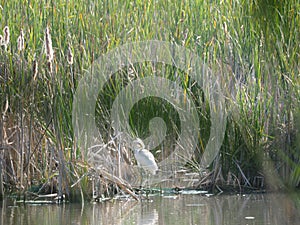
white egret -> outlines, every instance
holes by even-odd
[[[138,166],[148,171],[152,174],[154,175],[158,169],[158,167],[155,161],[155,159],[153,155],[149,150],[145,149],[145,146],[142,140],[138,138],[132,143],[132,147],[134,151],[134,155],[136,159]]]

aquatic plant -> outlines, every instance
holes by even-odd
[[[300,106],[299,53],[299,5],[297,1],[250,1],[238,2],[228,1],[212,2],[198,1],[136,2],[124,1],[104,2],[92,1],[83,5],[80,0],[49,2],[17,2],[13,0],[2,4],[0,19],[3,30],[0,40],[0,186],[0,192],[16,191],[23,194],[32,187],[42,187],[37,192],[44,190],[59,192],[59,196],[79,194],[84,198],[92,195],[92,182],[101,195],[122,190],[132,191],[129,184],[122,180],[117,171],[102,171],[87,162],[86,151],[75,147],[72,123],[72,111],[73,95],[80,79],[95,60],[102,54],[124,43],[152,39],[167,41],[176,45],[181,45],[197,53],[210,68],[220,73],[219,80],[223,88],[228,116],[225,137],[220,153],[209,168],[200,168],[199,163],[210,134],[210,111],[207,97],[187,74],[171,66],[147,62],[134,64],[113,75],[99,94],[95,113],[99,130],[103,135],[109,160],[103,168],[112,168],[121,148],[125,148],[122,157],[127,158],[129,163],[135,163],[132,153],[115,140],[110,121],[112,103],[120,91],[139,77],[146,77],[156,73],[180,84],[184,91],[184,95],[194,100],[199,114],[200,127],[195,155],[189,159],[185,169],[198,173],[201,179],[189,184],[193,187],[207,185],[221,188],[221,184],[262,188],[271,187],[281,188],[284,183],[299,187],[299,110]],[[174,150],[180,124],[177,112],[168,102],[152,97],[143,100],[133,107],[129,120],[134,134],[145,139],[149,133],[149,121],[154,117],[162,117],[167,125],[166,140],[152,152],[157,160],[161,160]]]

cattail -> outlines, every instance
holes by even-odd
[[[33,75],[33,79],[35,82],[38,72],[38,64],[36,59],[34,59],[32,69]]]
[[[53,71],[52,59],[51,61],[47,55],[47,65],[50,73],[54,72]]]
[[[24,33],[22,29],[21,28],[20,34],[17,40],[17,46],[19,52],[20,50],[20,52],[25,49],[24,38]]]
[[[0,35],[0,46],[4,45],[3,44],[3,37],[4,36]]]
[[[3,31],[4,35],[4,39],[3,44],[7,46],[9,44],[10,38],[10,34],[9,27],[7,26],[5,26]]]
[[[46,55],[48,62],[50,62],[53,60],[53,56],[54,52],[53,54],[52,42],[50,33],[49,28],[47,25],[45,32],[44,42],[45,42]]]
[[[68,48],[67,61],[69,65],[72,65],[73,63],[73,55],[72,50],[70,45],[69,43]]]
[[[7,50],[10,38],[10,36],[9,27],[7,26],[5,26],[3,30],[4,36],[2,39],[1,43],[2,47],[3,45],[6,52]]]

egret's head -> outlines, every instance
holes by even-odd
[[[145,148],[145,146],[143,142],[140,138],[138,138],[132,142],[132,146],[133,150],[141,150]]]

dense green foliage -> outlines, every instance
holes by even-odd
[[[211,169],[215,174],[228,180],[232,173],[241,184],[253,183],[258,176],[264,176],[270,184],[282,185],[280,181],[272,183],[269,175],[274,173],[275,168],[285,182],[293,186],[300,186],[300,139],[299,135],[300,119],[300,81],[299,46],[300,3],[296,0],[287,1],[271,0],[217,1],[102,1],[97,0],[84,2],[78,0],[58,1],[35,0],[31,1],[0,0],[0,28],[10,27],[10,42],[0,48],[0,175],[7,189],[25,190],[35,184],[50,182],[59,174],[58,183],[63,184],[60,188],[66,191],[88,168],[82,151],[74,147],[74,140],[72,124],[72,101],[78,82],[85,72],[100,55],[124,43],[156,39],[184,46],[198,54],[211,67],[221,66],[228,79],[223,81],[228,113],[227,129],[221,151]],[[168,103],[161,102],[154,98],[150,98],[142,102],[132,112],[131,123],[138,136],[147,137],[146,127],[149,120],[154,116],[160,116],[168,122],[169,140],[176,139],[176,131],[179,127],[177,114]],[[99,95],[99,103],[96,110],[100,131],[110,138],[109,110],[116,95],[128,82],[125,77],[129,69],[125,69],[112,77],[111,81]],[[201,126],[197,155],[191,165],[197,168],[197,160],[202,152],[209,135],[209,112],[200,88],[189,89],[189,80],[187,75],[179,71],[183,87],[199,107]],[[49,63],[45,53],[45,30],[48,25],[51,35],[55,58]],[[153,72],[149,63],[136,65],[134,76],[148,76]],[[18,49],[17,43],[22,28],[24,33],[25,49]],[[164,72],[169,79],[173,79],[174,69],[166,67]],[[67,62],[68,54],[73,54],[73,64]],[[234,84],[233,90],[224,84],[229,81]],[[36,62],[39,67],[36,75],[33,67]],[[84,177],[81,181],[83,187],[87,181]]]

